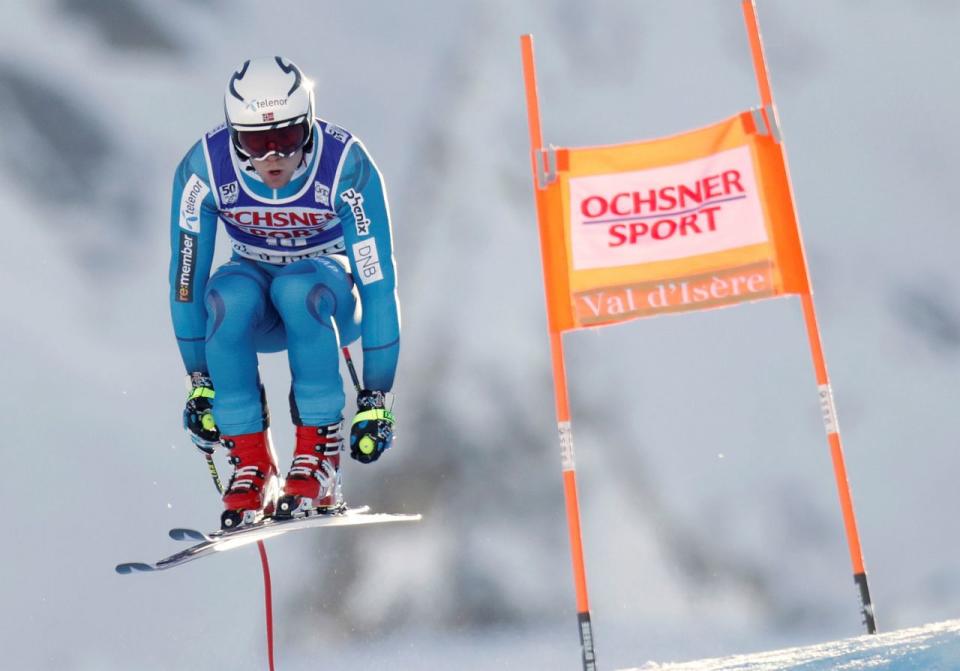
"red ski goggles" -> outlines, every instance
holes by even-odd
[[[237,141],[241,149],[252,158],[258,160],[264,159],[271,155],[276,155],[280,158],[284,158],[293,154],[304,146],[309,138],[307,125],[301,123],[280,128],[255,131],[240,131],[236,133]]]

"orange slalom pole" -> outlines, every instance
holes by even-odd
[[[818,323],[804,254],[803,264],[806,277],[806,291],[801,294],[801,301],[815,373],[820,403],[829,445],[855,583],[859,590],[864,621],[868,634],[877,633],[874,609],[870,594],[839,430],[833,396],[826,365]],[[759,27],[754,0],[741,0],[757,82],[763,107],[762,112],[771,128],[778,123]],[[788,184],[792,206],[796,212],[795,202],[787,163],[784,158],[784,165],[788,172]]]
[[[542,148],[542,138],[534,61],[532,35],[521,35],[521,46],[527,113],[531,148],[531,164],[541,245],[541,256],[544,272],[544,286],[547,293],[548,323],[556,409],[561,448],[565,505],[572,558],[582,662],[584,671],[597,671],[596,658],[587,589],[576,480],[569,406],[564,359],[562,336],[555,326],[551,315],[546,273],[548,265],[545,233],[549,224],[544,214],[546,194],[540,189],[535,156]]]

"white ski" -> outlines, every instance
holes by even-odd
[[[341,513],[316,515],[308,517],[283,520],[267,519],[259,523],[234,530],[208,533],[186,528],[172,529],[168,534],[175,540],[193,540],[201,542],[182,551],[153,563],[131,562],[118,564],[115,569],[119,574],[129,574],[137,572],[152,572],[172,568],[197,559],[230,550],[290,532],[310,528],[330,527],[419,521],[423,517],[419,514],[405,514],[371,513],[368,506],[356,508],[348,508]]]

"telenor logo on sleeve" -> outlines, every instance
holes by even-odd
[[[179,225],[181,229],[194,233],[200,233],[200,209],[203,200],[211,190],[196,174],[192,174],[184,187],[181,198]]]
[[[383,279],[382,269],[380,265],[376,241],[373,237],[353,244],[352,249],[357,269],[361,282],[365,285],[377,282]]]

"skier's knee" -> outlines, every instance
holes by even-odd
[[[315,273],[305,274],[294,273],[281,275],[274,280],[271,287],[271,298],[275,306],[286,319],[304,310],[317,320],[326,323],[336,312],[338,302],[336,294],[332,288]]]
[[[212,293],[216,293],[228,309],[246,311],[263,306],[265,285],[262,280],[244,272],[236,271],[228,271],[215,273],[208,284],[206,295],[207,301]]]
[[[205,297],[205,303],[208,313],[208,339],[220,332],[244,332],[263,317],[266,307],[263,290],[253,278],[243,274],[215,276],[208,285]]]

